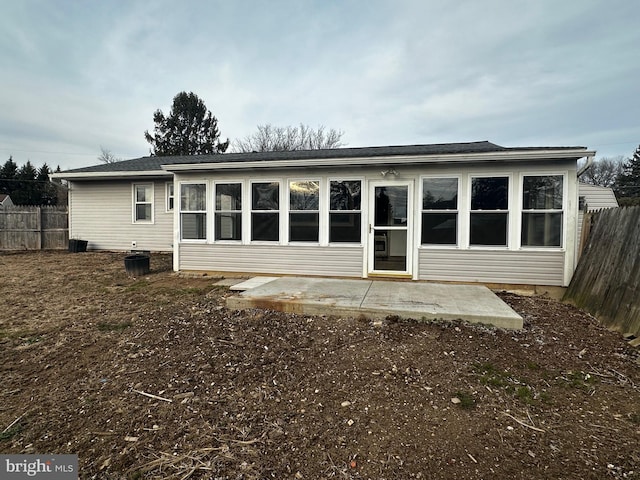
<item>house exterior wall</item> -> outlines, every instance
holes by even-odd
[[[586,206],[588,211],[593,211],[605,208],[613,208],[619,206],[616,198],[613,189],[589,184],[579,183],[579,195],[585,197]]]
[[[561,251],[534,251],[524,253],[520,251],[497,251],[420,249],[419,255],[419,280],[466,282],[560,286],[564,286],[564,273],[565,253]]]
[[[529,163],[519,162],[486,164],[405,166],[393,168],[397,174],[381,174],[388,168],[328,169],[252,170],[250,174],[230,171],[221,172],[175,173],[176,207],[181,184],[200,183],[206,185],[207,196],[206,217],[206,238],[201,240],[181,240],[180,235],[180,210],[176,208],[174,218],[174,269],[179,270],[204,270],[284,274],[369,277],[374,242],[368,237],[372,218],[369,199],[374,186],[383,181],[398,182],[410,185],[411,198],[409,238],[410,276],[416,280],[506,283],[567,286],[575,268],[575,241],[577,236],[578,194],[575,160]],[[525,247],[521,245],[523,177],[531,175],[563,175],[562,243],[560,247]],[[482,247],[469,245],[470,187],[472,178],[481,176],[505,176],[509,178],[509,212],[508,245],[504,247]],[[459,180],[458,213],[458,243],[453,246],[420,245],[421,226],[422,182],[423,177],[451,177]],[[331,180],[362,180],[361,243],[348,245],[330,244],[328,240],[328,185]],[[288,182],[293,179],[317,180],[320,184],[320,237],[317,243],[301,244],[288,241]],[[280,181],[280,241],[266,244],[250,241],[250,186],[252,181]],[[241,182],[243,187],[242,204],[242,242],[213,241],[214,187],[217,182]]]
[[[258,245],[249,247],[242,245],[229,245],[221,244],[211,245],[183,244],[180,248],[181,270],[199,270],[233,272],[247,272],[263,274],[310,275],[340,277],[362,277],[363,248],[359,246],[346,247],[326,246],[310,246]]]
[[[2,195],[0,199],[0,208],[5,207],[10,207],[14,206],[14,204],[9,195]]]
[[[141,179],[143,180],[75,181],[69,183],[69,237],[88,241],[88,248],[94,250],[128,251],[132,249],[132,242],[136,242],[135,250],[171,251],[173,235],[173,212],[166,212],[166,180]],[[134,223],[133,218],[134,201],[133,184],[149,184],[153,186],[153,221],[142,223]]]

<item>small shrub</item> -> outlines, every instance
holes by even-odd
[[[468,392],[464,391],[456,391],[455,395],[460,401],[459,406],[464,409],[471,409],[476,405],[476,401],[472,394]]]
[[[17,423],[17,424],[13,426],[7,430],[3,432],[0,432],[0,441],[5,441],[9,440],[19,433],[23,430],[23,426],[21,423]]]
[[[99,331],[104,332],[114,331],[119,332],[123,331],[128,328],[132,326],[132,324],[129,320],[125,322],[114,323],[110,322],[104,322],[98,323],[97,327]]]

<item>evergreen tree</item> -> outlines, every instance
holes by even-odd
[[[8,194],[15,205],[55,205],[59,203],[62,198],[62,204],[66,203],[66,187],[59,182],[55,183],[48,178],[51,173],[50,167],[45,163],[37,170],[30,161],[20,167],[14,162],[11,156],[8,161],[0,168],[0,193]],[[59,165],[56,171],[60,171]]]
[[[38,191],[36,195],[37,203],[33,204],[42,205],[55,205],[57,197],[56,192],[55,185],[53,185],[49,178],[51,171],[48,165],[45,162],[38,170],[36,177]]]
[[[0,170],[0,178],[5,179],[15,179],[17,175],[18,167],[16,163],[13,160],[12,156],[5,162],[5,163]]]
[[[225,142],[219,142],[220,133],[217,126],[217,120],[206,107],[203,101],[193,93],[181,92],[174,97],[172,107],[169,115],[165,117],[162,111],[158,109],[154,114],[154,136],[145,130],[145,139],[152,145],[151,154],[159,156],[191,155],[224,153],[229,145],[229,139]]]
[[[624,163],[623,170],[617,180],[616,193],[618,197],[630,199],[640,199],[640,146],[637,147],[632,157]],[[630,203],[636,203],[634,200]],[[622,202],[627,204],[630,202]]]
[[[16,177],[17,188],[10,194],[13,201],[16,205],[32,205],[39,204],[37,180],[36,182],[37,171],[30,161],[29,161],[18,169]]]

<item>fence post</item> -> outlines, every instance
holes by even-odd
[[[43,245],[43,229],[42,214],[42,210],[40,206],[38,206],[36,212],[37,217],[36,217],[37,239],[37,246],[38,250],[41,250]]]

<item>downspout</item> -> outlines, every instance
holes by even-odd
[[[577,266],[580,254],[579,249],[581,234],[576,228],[573,245],[574,250],[573,253],[573,264],[570,269],[565,268],[565,276],[564,283],[568,286]],[[594,164],[594,155],[589,155],[584,166],[577,171],[576,178],[577,179],[576,186],[577,201],[576,208],[579,216],[579,178]],[[576,218],[576,227],[577,225],[577,216]]]
[[[577,178],[578,178],[584,174],[592,165],[594,161],[594,157],[592,154],[591,156],[587,156],[587,161],[584,166],[580,168],[577,172]]]

